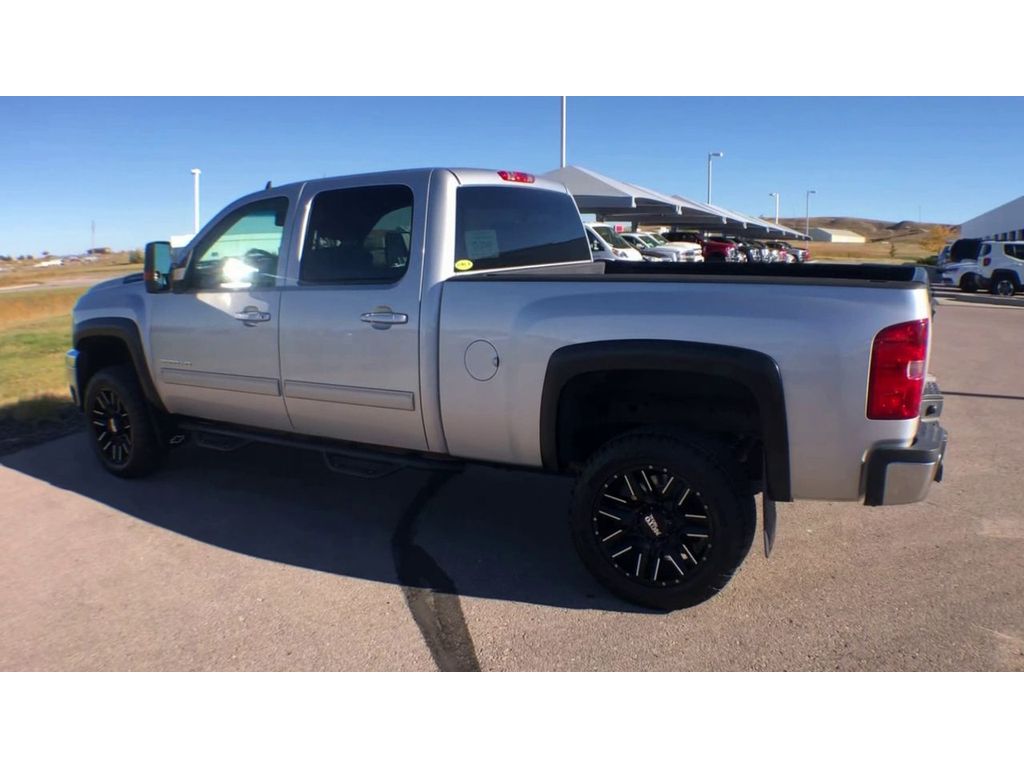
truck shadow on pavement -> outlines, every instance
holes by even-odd
[[[125,514],[198,541],[250,556],[324,572],[399,585],[440,667],[472,669],[472,643],[456,637],[446,647],[446,636],[464,630],[457,595],[516,601],[569,608],[646,612],[608,595],[583,568],[570,541],[566,519],[572,484],[567,479],[526,472],[477,467],[443,475],[408,469],[380,479],[355,478],[329,472],[318,453],[266,445],[251,445],[229,454],[187,445],[172,451],[164,468],[149,478],[123,481],[102,471],[80,433],[0,458],[5,466],[96,501]],[[455,609],[437,595],[455,595]],[[428,632],[439,630],[433,646]]]

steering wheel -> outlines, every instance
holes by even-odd
[[[247,258],[252,256],[259,257],[274,258],[276,254],[273,254],[264,250],[256,248],[251,248],[244,254],[243,258]]]

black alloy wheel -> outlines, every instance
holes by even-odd
[[[692,435],[639,431],[625,434],[609,441],[590,458],[577,481],[569,514],[570,531],[578,553],[591,574],[614,594],[630,602],[663,610],[673,610],[698,604],[717,594],[731,579],[750,549],[756,525],[752,484],[729,450],[716,441]]]
[[[714,544],[715,529],[701,495],[690,483],[667,468],[648,464],[628,468],[614,474],[607,480],[593,506],[593,532],[607,560],[627,578],[649,586],[662,587],[679,585],[699,568]]]
[[[126,364],[99,369],[88,381],[83,397],[84,411],[88,424],[87,434],[96,456],[107,471],[119,477],[141,477],[154,471],[161,464],[166,452],[166,443],[161,438],[156,418],[141,389],[133,369]]]
[[[131,459],[133,444],[131,418],[124,403],[117,393],[110,388],[102,387],[95,390],[93,398],[89,405],[89,419],[93,434],[101,453],[111,466],[124,468]]]

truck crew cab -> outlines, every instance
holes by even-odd
[[[82,296],[73,312],[73,347],[66,356],[70,389],[87,417],[90,448],[107,472],[137,478],[157,469],[169,445],[186,433],[225,445],[260,439],[321,450],[335,468],[449,467],[460,462],[482,462],[570,475],[577,485],[568,515],[574,545],[594,576],[623,599],[666,610],[695,605],[720,591],[745,558],[755,533],[755,496],[762,493],[767,548],[774,533],[774,502],[808,498],[894,505],[921,500],[941,474],[947,436],[938,421],[943,399],[927,374],[932,314],[923,271],[910,267],[594,262],[575,201],[563,186],[522,172],[435,168],[312,180],[256,192],[231,204],[204,227],[173,262],[167,242],[147,245],[144,274],[100,283]]]

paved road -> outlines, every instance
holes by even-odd
[[[261,446],[226,455],[188,447],[175,452],[167,469],[147,481],[119,482],[98,470],[77,434],[0,459],[0,524],[4,530],[0,567],[0,669],[519,669],[827,670],[1024,669],[1024,513],[1019,480],[1024,462],[1024,355],[1024,302],[941,292],[933,367],[948,395],[943,421],[952,434],[945,481],[917,506],[868,509],[851,504],[805,503],[781,505],[776,553],[767,561],[755,550],[725,593],[696,608],[667,615],[638,610],[604,594],[576,561],[563,520],[570,487],[563,480],[524,473],[477,468],[449,476],[407,471],[376,482],[328,474],[314,454]]]

